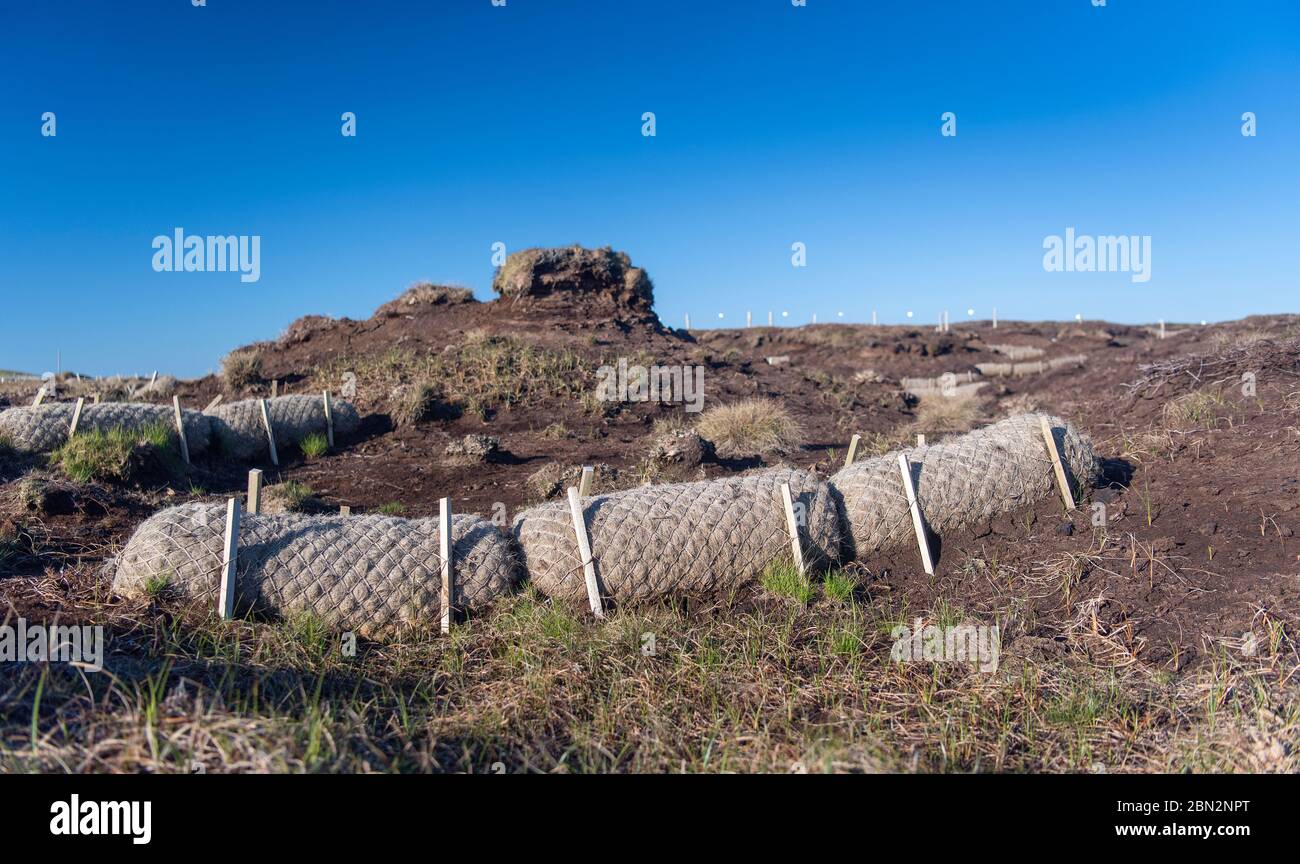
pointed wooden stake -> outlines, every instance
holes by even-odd
[[[266,399],[259,400],[260,409],[265,428],[267,433],[272,465],[279,466],[278,456],[272,424],[269,414],[269,410],[268,403]]]
[[[333,417],[332,412],[332,406],[330,392],[326,389],[323,393],[323,403],[324,411],[327,427],[327,434],[328,444],[331,449],[335,446]]]
[[[228,502],[223,557],[218,604],[218,613],[222,619],[232,619],[234,611],[237,563],[237,550],[240,525],[240,506],[237,498],[230,498]]]
[[[451,525],[452,515],[450,498],[443,497],[439,503],[439,535],[441,566],[441,632],[449,635],[451,622],[453,599],[453,570],[451,534]]]
[[[219,394],[213,399],[212,399],[204,409],[203,413],[207,413],[211,411],[221,403],[223,399],[223,394]]]
[[[779,488],[782,504],[786,518],[788,531],[790,536],[792,553],[797,572],[802,576],[806,574],[806,567],[799,534],[799,526],[795,512],[790,488],[788,482],[782,482]]]
[[[1075,510],[1075,505],[1052,429],[1046,416],[1040,416],[1041,427],[1045,443],[1053,466],[1054,472],[1064,505],[1067,511]]]
[[[581,476],[579,486],[579,497],[585,498],[589,496],[594,476],[594,468],[590,466],[584,466],[581,472]]]
[[[905,453],[899,453],[899,464],[905,491],[922,560],[924,571],[929,575],[934,575],[934,569],[931,552],[910,469],[910,463]]]
[[[41,405],[46,395],[46,389],[43,385],[38,391],[32,404],[33,407]]]
[[[75,406],[69,429],[69,438],[74,437],[77,431],[85,400],[84,397],[79,397]]]
[[[175,422],[180,444],[183,461],[187,464],[191,463],[188,445],[187,438],[184,426],[182,410],[180,404],[178,395],[173,395],[173,402]]]
[[[567,492],[580,558],[582,563],[590,607],[594,616],[599,619],[604,619],[604,609],[597,578],[580,497],[578,487],[569,487]]]
[[[852,437],[849,446],[844,465],[846,467],[850,465],[855,461],[856,453],[861,438],[860,434],[855,433]]]

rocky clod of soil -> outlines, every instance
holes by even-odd
[[[575,245],[567,248],[527,249],[510,255],[494,277],[492,287],[502,298],[517,301],[557,301],[623,309],[640,313],[650,313],[653,305],[653,284],[644,269],[633,266],[628,255],[606,247],[594,250]]]

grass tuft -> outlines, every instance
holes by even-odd
[[[825,576],[822,585],[824,595],[829,599],[842,604],[848,603],[852,600],[854,592],[857,586],[857,581],[852,575],[841,570],[835,570]]]
[[[300,450],[306,459],[311,460],[318,458],[328,452],[329,447],[327,435],[323,433],[311,433],[303,438],[299,443]]]
[[[714,444],[718,455],[725,458],[742,458],[769,455],[785,455],[798,451],[803,442],[803,432],[799,425],[782,405],[774,400],[765,398],[754,398],[712,408],[704,412],[697,424],[697,430],[701,436]]]
[[[806,575],[801,575],[793,563],[785,561],[772,562],[760,576],[760,583],[765,590],[775,595],[785,597],[803,605],[809,603],[813,595],[812,584]]]
[[[221,363],[221,376],[228,387],[234,390],[241,390],[254,386],[263,380],[261,355],[258,351],[251,349],[232,351],[224,357]]]
[[[142,479],[152,467],[158,467],[170,477],[180,476],[184,471],[176,433],[168,424],[160,423],[129,431],[119,427],[107,430],[93,429],[78,433],[51,454],[51,463],[58,466],[69,479],[83,483],[92,481],[126,483]]]

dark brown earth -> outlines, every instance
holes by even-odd
[[[556,297],[552,292],[479,303],[454,294],[428,302],[394,301],[365,321],[311,317],[292,323],[279,341],[246,346],[261,353],[263,381],[235,392],[213,376],[177,385],[183,404],[200,408],[220,392],[228,400],[269,393],[274,379],[282,392],[343,392],[349,372],[356,375],[355,403],[364,417],[360,434],[314,462],[290,453],[277,471],[266,465],[269,482],[295,480],[309,485],[323,502],[361,512],[387,506],[413,516],[431,515],[445,494],[459,511],[509,514],[538,499],[527,478],[550,463],[607,466],[596,491],[642,483],[657,424],[693,423],[681,404],[594,403],[595,368],[626,358],[629,363],[704,366],[706,408],[761,394],[779,400],[803,425],[808,443],[787,461],[828,474],[840,464],[853,432],[882,449],[923,431],[933,440],[945,433],[918,425],[922,407],[901,390],[898,379],[974,371],[976,363],[1008,361],[992,344],[1041,347],[1045,360],[1081,353],[1085,364],[1022,377],[990,379],[979,397],[980,421],[1035,408],[1065,416],[1091,435],[1106,464],[1106,483],[1068,517],[1057,500],[942,539],[936,578],[925,577],[913,555],[867,562],[866,592],[924,610],[947,597],[1002,621],[1011,638],[1074,629],[1095,646],[1095,662],[1179,671],[1246,633],[1300,627],[1300,543],[1296,542],[1300,457],[1300,319],[1275,315],[1210,326],[1172,325],[1163,341],[1152,329],[1094,321],[957,324],[946,334],[929,327],[838,325],[682,332],[665,327],[639,304]],[[17,551],[0,586],[0,602],[33,619],[76,616],[76,594],[107,594],[99,566],[153,510],[197,496],[222,497],[243,490],[247,465],[198,463],[185,483],[129,488],[54,480],[46,501],[34,508],[18,499],[20,477],[56,477],[39,459],[13,459],[0,467],[0,536],[15,538]],[[565,360],[564,371],[541,372],[510,399],[464,404],[444,382],[434,419],[410,424],[395,418],[393,388],[414,383],[427,359],[499,339]],[[479,432],[499,439],[500,451],[483,464],[446,455],[447,445]],[[692,473],[712,477],[757,467],[760,460],[710,460]],[[1011,595],[1005,573],[1025,574],[1042,592]],[[35,385],[18,384],[0,390],[14,405],[30,402]],[[68,596],[52,595],[38,577],[57,572]],[[1206,402],[1186,418],[1176,407],[1191,394]],[[1254,374],[1255,395],[1242,394],[1242,373]],[[1052,638],[1043,638],[1042,652],[1057,650]]]

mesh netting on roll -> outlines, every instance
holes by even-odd
[[[354,631],[368,638],[386,638],[411,625],[435,623],[440,619],[441,563],[437,520],[371,516],[242,515],[237,554],[236,615],[283,616],[309,612],[333,629]],[[183,597],[216,605],[224,546],[226,506],[197,503],[162,510],[140,525],[117,559],[113,590],[124,597],[141,597],[152,584],[163,584]],[[480,517],[457,514],[452,521],[454,576],[453,607],[464,610],[477,610],[512,590],[520,575],[514,540]]]
[[[220,445],[223,455],[246,462],[269,452],[268,439],[258,398],[219,405],[208,413],[213,422],[213,435]],[[277,449],[293,446],[312,433],[326,433],[327,429],[323,397],[318,395],[290,395],[267,399],[268,411],[275,434]],[[360,421],[357,411],[347,402],[330,400],[336,437],[355,433]]]
[[[598,581],[603,595],[622,603],[675,593],[705,594],[723,592],[756,578],[769,563],[792,552],[779,484],[789,482],[797,513],[803,512],[802,542],[805,558],[811,566],[820,560],[839,561],[842,521],[829,487],[807,471],[785,468],[748,476],[671,485],[647,486],[584,499],[582,505]],[[530,579],[547,596],[575,600],[587,598],[586,584],[568,500],[543,504],[520,513],[514,525]]]
[[[929,527],[937,535],[1058,495],[1054,471],[1042,436],[1040,414],[1028,414],[1008,419],[934,445],[907,449],[919,504]],[[851,537],[850,557],[858,559],[916,541],[898,460],[898,452],[853,463],[833,475],[828,482],[840,493]],[[1047,415],[1069,480],[1076,496],[1096,480],[1097,464],[1090,441],[1074,427],[1059,418]]]
[[[49,452],[66,442],[75,406],[70,403],[53,403],[43,405],[12,408],[0,414],[0,435],[10,440],[15,448],[27,452]],[[171,406],[136,403],[86,403],[78,422],[78,433],[94,429],[107,431],[115,427],[130,431],[156,424],[175,428],[174,410]],[[182,416],[190,454],[200,454],[208,448],[210,436],[210,419],[200,412],[184,410]]]

